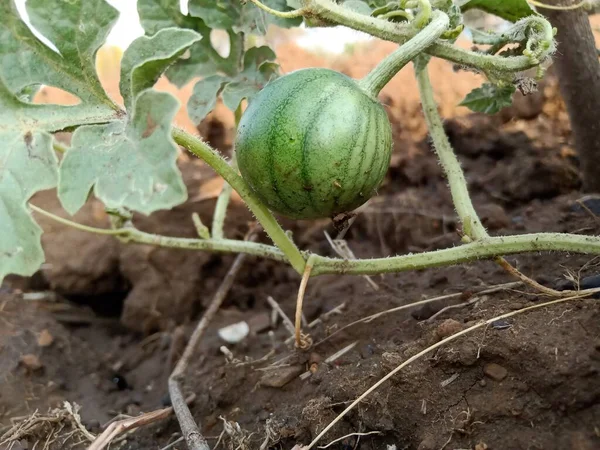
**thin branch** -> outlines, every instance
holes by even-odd
[[[315,262],[310,276],[332,274],[375,275],[427,268],[446,266],[504,255],[545,251],[561,251],[588,254],[600,254],[600,237],[561,233],[535,233],[511,236],[490,237],[456,247],[416,254],[411,254],[385,258],[353,260],[312,255]],[[225,239],[217,241],[210,239],[194,239],[160,236],[140,231],[134,228],[127,228],[112,230],[86,226],[55,215],[30,204],[32,209],[63,224],[94,233],[99,234],[113,235],[127,242],[190,250],[201,250],[225,253],[242,253],[287,262],[285,255],[276,247],[250,242]]]
[[[313,257],[311,256],[307,261],[298,292],[295,315],[295,347],[302,349],[307,349],[312,343],[309,338],[301,333],[302,319],[302,311],[303,301],[307,285],[313,266]]]
[[[101,450],[109,446],[116,436],[120,434],[142,426],[150,424],[168,417],[173,411],[172,407],[145,413],[139,416],[125,419],[113,422],[100,434],[88,448],[87,450]],[[191,401],[191,398],[186,401]]]
[[[223,239],[224,237],[223,229],[226,216],[227,209],[231,198],[232,188],[229,183],[225,182],[217,200],[213,216],[212,228],[211,232],[214,239]],[[240,102],[234,113],[235,119],[235,127],[234,131],[237,131],[238,125],[242,115],[242,103]],[[237,168],[236,153],[234,148],[231,159],[230,165],[237,173]],[[238,58],[241,59],[243,55],[239,54]]]
[[[572,291],[558,291],[547,287],[528,277],[510,264],[504,257],[498,257],[493,259],[506,271],[522,281],[526,284],[539,291],[547,295],[554,297],[566,297],[572,295]]]
[[[468,186],[458,159],[446,135],[433,95],[433,91],[426,65],[422,67],[415,67],[424,114],[434,145],[434,149],[439,159],[449,184],[453,201],[465,234],[464,241],[476,240],[489,237],[474,207],[468,191]],[[532,287],[550,296],[561,297],[569,295],[546,287],[525,275],[515,268],[503,257],[498,256],[493,260],[509,273]]]
[[[31,209],[55,221],[79,230],[102,235],[110,235],[115,236],[126,242],[130,242],[153,245],[163,247],[175,248],[191,250],[202,250],[223,253],[241,253],[273,259],[278,261],[287,262],[287,258],[278,248],[271,246],[247,241],[224,239],[219,240],[209,239],[195,239],[164,236],[157,235],[144,232],[132,227],[113,229],[106,229],[88,226],[64,218],[44,210],[30,203],[29,205]]]
[[[295,10],[289,11],[284,12],[273,9],[262,3],[258,0],[249,0],[259,8],[277,17],[289,19],[294,18],[301,17],[309,12],[309,8],[300,8]]]
[[[356,260],[323,257],[315,255],[312,276],[327,274],[378,275],[384,273],[391,273],[452,265],[483,259],[487,259],[502,255],[507,255],[531,252],[554,251],[561,251],[588,254],[600,254],[600,237],[583,235],[560,233],[535,233],[510,236],[489,237],[454,247],[422,253],[402,255],[393,257]]]
[[[339,333],[349,328],[361,323],[368,323],[385,315],[403,310],[408,309],[442,300],[447,300],[460,297],[465,295],[464,291],[451,294],[447,294],[418,301],[413,302],[376,313],[352,322],[338,329],[334,332],[315,344],[315,347],[320,345]],[[505,290],[508,290],[522,285],[522,282],[512,282],[490,287],[479,291],[474,294],[478,296],[490,294]]]
[[[600,289],[594,289],[571,297],[563,298],[534,305],[494,317],[478,323],[454,334],[430,346],[413,356],[409,358],[386,375],[362,394],[355,400],[341,413],[322,430],[304,450],[309,450],[340,420],[350,411],[366,397],[380,386],[399,372],[405,367],[436,349],[477,329],[490,324],[498,320],[507,318],[532,310],[574,300],[578,300],[589,296],[596,292],[600,292]]]
[[[384,434],[380,431],[373,431],[369,432],[359,433],[357,432],[348,434],[332,441],[328,444],[324,446],[320,446],[317,448],[323,449],[327,448],[336,443],[346,438],[354,436],[366,436],[376,434]]]
[[[536,66],[555,52],[552,27],[548,21],[542,17],[536,16],[529,16],[524,23],[517,24],[526,28],[535,29],[536,33],[531,37],[539,40],[538,51],[535,55],[506,57],[502,56],[488,55],[459,48],[451,43],[440,40],[426,50],[427,54],[451,61],[462,66],[466,66],[480,70],[489,74],[520,72]],[[410,25],[403,25],[372,17],[350,10],[330,0],[308,0],[307,5],[310,15],[360,31],[382,39],[402,44],[415,35],[417,31]]]
[[[424,29],[409,40],[400,46],[393,52],[380,61],[374,69],[370,71],[366,77],[359,81],[359,85],[370,95],[375,98],[383,88],[402,68],[435,42],[447,29],[449,24],[449,16],[441,11],[436,11],[433,16],[432,21]]]
[[[415,64],[415,69],[422,103],[422,107],[431,137],[434,144],[433,147],[441,164],[449,184],[452,198],[454,204],[465,234],[473,240],[489,237],[472,203],[463,171],[444,130],[442,121],[437,109],[437,105],[433,96],[433,91],[429,77],[427,65],[422,66]]]

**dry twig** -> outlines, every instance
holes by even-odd
[[[312,270],[312,265],[310,257],[306,264],[304,272],[298,292],[295,316],[295,345],[296,347],[304,350],[308,348],[312,345],[312,341],[309,336],[301,333],[302,319],[302,307],[307,284]]]
[[[184,400],[180,384],[180,380],[183,376],[209,324],[216,314],[230,289],[245,259],[245,254],[239,253],[214,296],[209,306],[194,331],[180,359],[168,380],[169,393],[173,407],[189,450],[210,450],[208,445]],[[255,239],[257,228],[255,227],[247,234],[246,239],[250,241]]]
[[[396,307],[359,319],[344,326],[315,344],[317,346],[325,342],[344,330],[360,323],[367,323],[388,314],[402,310],[438,301],[461,297],[465,294],[462,292],[457,292],[459,293],[448,294],[419,301]],[[490,294],[509,289],[522,285],[522,282],[511,282],[490,287],[477,292],[476,295],[481,295]]]
[[[142,414],[142,415],[113,422],[100,434],[88,448],[87,450],[101,450],[107,447],[118,435],[142,426],[150,424],[168,417],[173,411],[172,407],[165,408]],[[191,397],[186,401],[190,402],[194,399]]]

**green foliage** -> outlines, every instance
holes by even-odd
[[[233,111],[237,109],[241,101],[245,98],[249,100],[271,80],[277,76],[278,65],[273,62],[276,56],[268,46],[250,48],[244,55],[243,70],[233,76],[221,76],[217,75],[200,80],[195,86],[187,106],[189,115],[194,123],[199,124],[216,105],[217,97],[221,94],[225,105]]]
[[[122,57],[120,88],[128,114],[122,120],[103,125],[80,127],[75,131],[71,148],[66,153],[60,169],[59,197],[67,212],[74,213],[85,203],[89,191],[94,187],[94,193],[108,208],[127,208],[148,214],[156,210],[169,208],[186,201],[187,195],[181,175],[176,165],[177,148],[170,136],[171,122],[179,106],[177,100],[169,94],[155,92],[150,90],[164,70],[185,51],[202,37],[191,30],[169,28],[161,30],[151,37],[140,37],[131,44]]]
[[[9,91],[4,83],[0,79],[0,145],[0,281],[9,273],[24,275],[32,275],[44,260],[40,243],[41,229],[33,220],[26,205],[30,197],[38,191],[55,187],[57,180],[57,160],[52,148],[52,136],[45,131],[43,122],[51,119],[52,111],[46,107],[39,107],[21,102]]]
[[[123,56],[121,63],[120,89],[127,110],[131,109],[135,96],[145,89],[152,87],[166,68],[179,58],[190,46],[203,38],[199,34],[190,30],[171,28],[161,30],[151,37],[140,37],[131,44]]]
[[[169,94],[146,89],[138,94],[130,116],[127,120],[112,122],[104,125],[84,126],[77,129],[72,138],[72,145],[67,152],[60,168],[59,198],[67,211],[73,214],[85,203],[90,189],[94,188],[94,194],[109,208],[126,208],[148,214],[159,209],[167,209],[184,202],[188,196],[180,173],[176,165],[177,148],[171,137],[171,123],[179,106],[177,100]]]
[[[292,19],[284,19],[273,16],[258,7],[251,2],[247,2],[244,4],[238,0],[191,0],[189,3],[189,11],[191,16],[200,18],[205,22],[207,26],[213,29],[231,29],[237,33],[257,34],[261,35],[265,34],[269,25],[272,24],[286,28],[297,26],[302,22],[302,18]],[[283,11],[289,10],[286,0],[263,0],[264,4],[276,10]]]
[[[347,0],[342,3],[344,7],[356,12],[367,15],[371,15],[372,9],[368,3],[364,1],[358,0]]]
[[[479,9],[507,20],[514,22],[531,15],[536,14],[527,1],[528,0],[459,0],[456,2],[461,8],[463,12],[472,9]]]
[[[95,65],[96,55],[119,15],[105,0],[28,0],[25,5],[33,27],[52,43],[47,47],[20,18],[13,0],[1,0],[0,5],[0,269],[0,282],[7,273],[30,275],[38,269],[44,258],[40,243],[41,229],[32,218],[27,203],[36,192],[56,187],[60,201],[67,212],[76,213],[92,193],[107,207],[125,217],[137,211],[145,214],[174,207],[187,199],[187,192],[176,163],[178,149],[173,138],[212,165],[244,199],[280,250],[263,246],[260,251],[281,260],[286,259],[301,273],[306,260],[244,180],[215,152],[199,140],[171,126],[180,105],[172,95],[152,89],[162,74],[179,87],[199,77],[187,107],[191,119],[198,124],[214,107],[219,96],[227,107],[239,113],[242,101],[247,98],[251,109],[260,90],[277,83],[278,69],[273,51],[267,47],[245,48],[248,35],[265,35],[269,25],[288,27],[300,25],[302,18],[284,19],[269,14],[252,3],[235,0],[189,0],[189,14],[181,14],[179,0],[138,0],[137,9],[146,35],[133,42],[122,57],[119,89],[124,103],[124,109],[106,94],[98,78]],[[295,171],[308,153],[312,159],[306,166],[321,178],[294,187],[308,200],[304,213],[286,210],[290,216],[316,217],[326,210],[334,213],[364,202],[374,191],[384,173],[391,146],[387,117],[381,107],[371,114],[371,123],[361,116],[374,99],[343,90],[344,82],[338,80],[326,89],[341,94],[326,98],[313,109],[307,108],[306,98],[289,95],[297,110],[284,126],[309,113],[332,120],[318,120],[307,142],[294,141]],[[467,51],[449,46],[462,29],[461,12],[451,0],[432,0],[432,5],[448,14],[451,26],[442,36],[446,44],[433,46],[431,53],[484,71],[495,84],[512,78],[514,72],[533,67],[554,51],[550,25],[542,18],[518,20],[510,33],[493,37],[495,46],[508,42],[518,44],[511,67],[495,55],[492,62]],[[375,20],[367,17],[376,8],[385,7],[390,0],[340,0],[335,17],[318,14],[305,19],[307,26],[343,24],[379,36]],[[514,88],[488,84],[468,95],[463,104],[474,110],[492,113],[509,104]],[[532,13],[530,8],[522,1],[461,0],[462,9],[479,8],[514,21]],[[57,87],[77,97],[78,104],[70,106],[33,104],[33,99],[41,85]],[[71,143],[60,162],[54,153],[52,133],[64,130],[73,132]],[[229,54],[223,57],[211,43],[211,31],[223,29],[229,38]],[[297,0],[262,0],[269,7],[284,12],[305,5]],[[359,145],[355,139],[362,136],[371,146],[379,144],[383,151],[363,146],[375,159],[362,161],[361,152],[346,153]],[[253,247],[254,243],[208,243],[205,247],[225,251]],[[400,42],[410,38],[416,31],[409,26],[387,31]],[[326,174],[330,163],[346,152],[343,171]],[[289,136],[274,132],[273,141],[278,140],[277,150],[292,146]],[[388,12],[401,12],[397,5],[411,9],[420,7],[416,1],[388,5]],[[353,170],[365,178],[350,184],[346,175]],[[420,55],[414,63],[422,69],[431,56]],[[283,119],[277,110],[264,126]],[[337,133],[337,147],[329,146],[332,133]],[[314,99],[327,93],[309,85],[315,89]],[[399,20],[411,20],[411,12]]]
[[[235,56],[231,58],[222,58],[210,43],[210,29],[201,18],[181,14],[178,0],[138,0],[137,6],[141,24],[147,35],[153,35],[163,28],[179,27],[192,30],[200,34],[203,38],[189,48],[189,56],[178,60],[167,70],[166,75],[171,82],[180,87],[186,84],[195,76],[202,77],[210,76],[220,72],[228,73],[235,69]],[[241,37],[230,33],[231,47],[239,46]]]
[[[117,17],[115,10],[101,0],[93,0],[71,4],[57,0],[43,1],[32,0],[27,3],[27,10],[33,24],[54,42],[61,54],[57,53],[38,40],[21,20],[13,2],[3,1],[0,6],[0,103],[0,205],[0,280],[8,273],[31,275],[44,260],[40,240],[41,230],[33,220],[25,203],[38,191],[54,187],[57,182],[57,160],[52,149],[52,136],[48,133],[76,125],[106,122],[118,117],[117,107],[104,92],[95,73],[94,63],[95,55]],[[53,85],[80,97],[80,104],[73,106],[35,105],[28,103],[40,84]],[[97,21],[86,20],[92,13],[97,14]]]
[[[512,97],[516,90],[513,85],[508,85],[500,87],[489,83],[484,83],[481,87],[477,88],[470,92],[460,104],[461,106],[465,106],[474,111],[489,114],[494,114],[498,112],[502,109],[511,105],[512,103]]]

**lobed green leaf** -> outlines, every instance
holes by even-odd
[[[181,87],[189,82],[193,77],[207,77],[222,72],[227,74],[234,73],[237,68],[234,60],[221,57],[211,44],[210,39],[211,30],[201,18],[184,15],[180,12],[179,0],[138,0],[137,6],[141,24],[147,35],[153,35],[162,29],[177,27],[192,30],[200,34],[203,38],[190,47],[188,57],[179,59],[167,70],[166,75],[169,80],[177,86]],[[241,37],[230,32],[230,43],[232,47],[241,44]]]
[[[95,0],[66,2],[58,0],[40,1],[32,0],[27,3],[28,12],[33,25],[55,44],[61,53],[56,52],[38,39],[21,19],[13,0],[0,1],[0,73],[11,92],[19,92],[32,85],[41,84],[56,86],[78,97],[82,102],[96,105],[96,115],[103,113],[110,115],[117,107],[104,91],[96,75],[94,63],[96,52],[106,37],[117,18],[118,13],[102,0]],[[80,14],[88,14],[92,13],[98,16],[96,20],[90,20]]]
[[[484,83],[482,86],[471,91],[460,104],[461,106],[465,106],[474,111],[489,114],[494,114],[506,107],[511,106],[512,102],[512,97],[516,89],[513,85],[508,85],[500,87],[489,83]]]
[[[32,275],[44,261],[40,238],[42,231],[33,219],[27,207],[27,201],[38,191],[55,187],[57,180],[57,159],[52,148],[52,136],[43,130],[43,124],[35,119],[45,116],[50,117],[52,113],[45,105],[33,105],[21,102],[8,88],[0,76],[0,265],[0,283],[7,274]]]
[[[142,91],[153,86],[166,68],[174,62],[192,45],[202,39],[201,35],[191,30],[175,28],[164,28],[151,37],[143,36],[137,39],[128,47],[123,56],[121,63],[120,91],[128,111],[132,108],[134,98]]]
[[[213,76],[199,81],[195,86],[187,105],[188,114],[195,124],[200,123],[215,106],[220,92],[224,103],[230,110],[235,111],[244,99],[251,100],[266,84],[278,75],[278,65],[274,62],[276,55],[268,46],[251,47],[244,55],[243,62],[243,70],[234,76]]]
[[[128,121],[120,121],[102,125],[80,127],[74,133],[71,146],[65,154],[60,167],[60,179],[58,194],[64,208],[72,215],[83,206],[91,190],[109,208],[126,208],[147,214],[160,209],[167,209],[182,203],[187,199],[187,193],[179,170],[176,165],[177,147],[171,136],[171,124],[179,106],[178,101],[170,94],[147,89],[138,94],[135,100],[133,114]]]

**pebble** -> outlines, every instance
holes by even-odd
[[[489,363],[484,366],[483,371],[485,375],[492,379],[496,381],[501,381],[505,379],[508,374],[507,369],[495,363]]]
[[[50,332],[46,329],[45,329],[40,332],[40,333],[37,340],[38,346],[43,347],[49,347],[54,342],[54,338]]]
[[[37,356],[32,354],[24,354],[26,355],[22,355],[20,359],[20,363],[29,370],[32,371],[37,371],[42,369],[43,365]]]
[[[235,344],[240,342],[246,338],[250,332],[250,328],[247,322],[243,321],[221,328],[218,331],[219,336],[226,342],[230,344]]]
[[[304,365],[297,365],[295,366],[284,367],[277,370],[271,370],[264,373],[259,382],[261,386],[269,387],[280,388],[284,386],[296,378],[304,372]]]
[[[596,288],[600,287],[600,274],[594,275],[582,278],[579,283],[579,288],[582,290]],[[556,289],[558,290],[575,289],[576,287],[572,281],[563,279],[556,283]],[[600,298],[600,293],[596,293],[591,296],[593,298]]]
[[[446,319],[438,326],[436,330],[436,334],[438,338],[443,339],[452,335],[462,330],[464,326],[459,322],[453,319]]]
[[[587,213],[584,207],[581,206],[581,202],[588,209],[593,213],[600,216],[600,196],[596,195],[588,195],[579,199],[577,202],[573,203],[571,207],[572,211],[578,212]]]
[[[512,324],[506,320],[502,319],[492,322],[491,324],[494,329],[501,330],[511,328]]]

